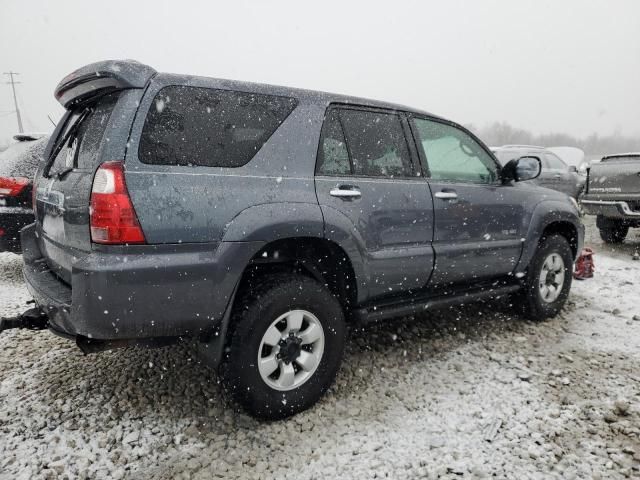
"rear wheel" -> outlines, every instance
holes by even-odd
[[[222,367],[222,376],[225,388],[247,412],[257,417],[267,419],[281,419],[307,409],[317,401],[333,382],[341,361],[345,340],[345,325],[341,304],[320,282],[298,274],[276,274],[259,280],[243,292],[235,308],[228,345]]]
[[[599,228],[600,235],[602,239],[605,243],[613,244],[617,244],[622,243],[628,234],[629,226],[625,225],[621,223],[613,223],[609,226]]]
[[[543,320],[557,315],[564,306],[570,290],[572,279],[572,252],[568,242],[565,237],[556,234],[542,239],[530,264],[525,279],[525,283],[519,299],[527,317],[534,320]]]

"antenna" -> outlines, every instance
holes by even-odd
[[[4,75],[8,75],[10,78],[9,82],[5,82],[11,85],[13,94],[15,109],[16,116],[17,120],[19,133],[24,133],[22,122],[20,111],[18,106],[16,94],[15,85],[21,83],[14,81],[14,76],[20,74],[16,72],[10,71],[8,72],[4,72]]]

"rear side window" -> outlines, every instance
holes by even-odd
[[[249,162],[296,106],[296,100],[292,98],[224,90],[182,86],[170,86],[164,88],[156,95],[144,125],[138,153],[139,158],[143,163],[163,165],[191,165],[217,167],[239,167]]]

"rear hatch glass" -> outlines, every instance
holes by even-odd
[[[108,141],[107,130],[110,118],[119,96],[117,92],[102,97],[92,104],[69,112],[65,115],[65,123],[54,143],[41,175],[37,178],[36,205],[36,216],[38,227],[42,234],[40,238],[41,248],[51,268],[64,279],[69,281],[72,261],[75,255],[91,250],[89,219],[89,204],[92,181],[95,170],[100,162],[100,147],[103,141]]]
[[[101,98],[97,104],[71,112],[67,119],[65,127],[56,141],[52,154],[48,171],[52,175],[59,175],[63,171],[71,168],[84,169],[92,169],[97,166],[98,159],[96,154],[112,111],[118,99],[118,94],[114,93]]]

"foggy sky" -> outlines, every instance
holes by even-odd
[[[480,125],[502,120],[537,133],[562,132],[580,136],[592,133],[640,135],[640,0],[600,0],[527,1],[523,0],[350,2],[346,1],[288,2],[104,1],[0,0],[0,71],[20,71],[18,93],[26,131],[52,130],[47,114],[57,120],[63,111],[53,97],[53,89],[61,78],[79,66],[103,59],[134,58],[159,70],[277,84],[363,96],[406,104],[448,117],[460,123]],[[0,144],[17,131],[10,86],[0,84]]]

